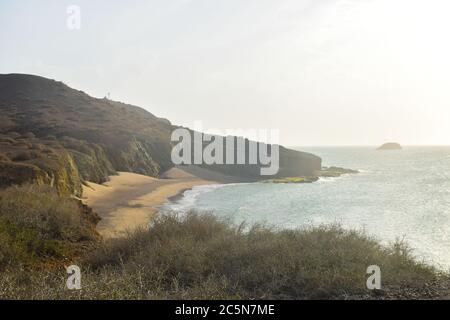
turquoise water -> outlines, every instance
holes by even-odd
[[[262,222],[281,228],[301,228],[307,226],[337,223],[345,228],[363,230],[383,243],[387,243],[404,238],[412,247],[417,258],[446,269],[450,268],[450,147],[408,147],[400,151],[377,151],[372,147],[300,148],[322,157],[324,166],[332,165],[361,170],[361,174],[322,179],[315,184],[266,184],[260,183],[206,186],[201,186],[185,192],[185,197],[175,203],[169,204],[164,208],[168,210],[185,211],[192,209],[211,212],[219,216],[228,218],[237,223],[244,221],[249,223]]]

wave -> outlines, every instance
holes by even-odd
[[[332,182],[337,181],[335,180],[339,178],[333,177],[319,177],[318,183],[319,182],[324,182],[322,183],[328,182]]]
[[[185,213],[193,209],[196,203],[199,196],[206,193],[212,192],[217,189],[226,186],[225,184],[212,184],[210,185],[205,185],[195,186],[191,189],[187,190],[183,192],[182,197],[175,201],[169,200],[160,208],[160,212],[172,212]]]

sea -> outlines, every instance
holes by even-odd
[[[359,170],[360,174],[350,174],[335,178],[322,178],[317,182],[310,184],[286,184],[250,183],[198,186],[184,192],[184,196],[163,206],[162,211],[183,213],[193,210],[200,212],[208,212],[237,224],[244,222],[248,225],[263,223],[279,229],[301,229],[315,226],[336,224],[346,229],[361,231],[387,245],[399,240],[407,242],[415,258],[444,270],[450,270],[450,147],[429,146],[425,147],[411,146],[401,150],[377,151],[375,147],[303,147],[294,149],[310,152],[321,157],[325,166],[336,166]]]

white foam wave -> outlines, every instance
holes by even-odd
[[[213,184],[211,185],[207,185],[195,186],[191,189],[185,191],[180,199],[173,201],[170,200],[163,205],[160,210],[162,212],[170,212],[185,213],[193,209],[196,203],[199,196],[205,193],[211,192],[226,185],[222,184]]]
[[[328,182],[332,182],[336,181],[337,178],[335,177],[319,177],[318,183],[319,182],[324,182],[322,183]]]

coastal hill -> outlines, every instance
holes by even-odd
[[[171,133],[177,126],[171,124],[168,120],[158,117],[139,107],[106,99],[94,98],[81,91],[73,89],[61,82],[33,75],[17,74],[0,75],[0,187],[28,182],[53,185],[63,194],[81,195],[83,182],[88,181],[102,183],[108,180],[108,176],[121,171],[137,173],[157,178],[173,166],[171,159],[171,152],[173,144],[170,140]],[[321,169],[321,159],[317,156],[280,147],[280,170],[277,177],[314,175],[314,171]],[[206,168],[211,171],[226,175],[237,180],[260,180],[259,165],[243,165],[239,166],[213,165]],[[202,170],[193,168],[196,173]]]
[[[401,150],[402,148],[400,144],[399,143],[389,142],[390,143],[386,143],[379,147],[377,150]]]

